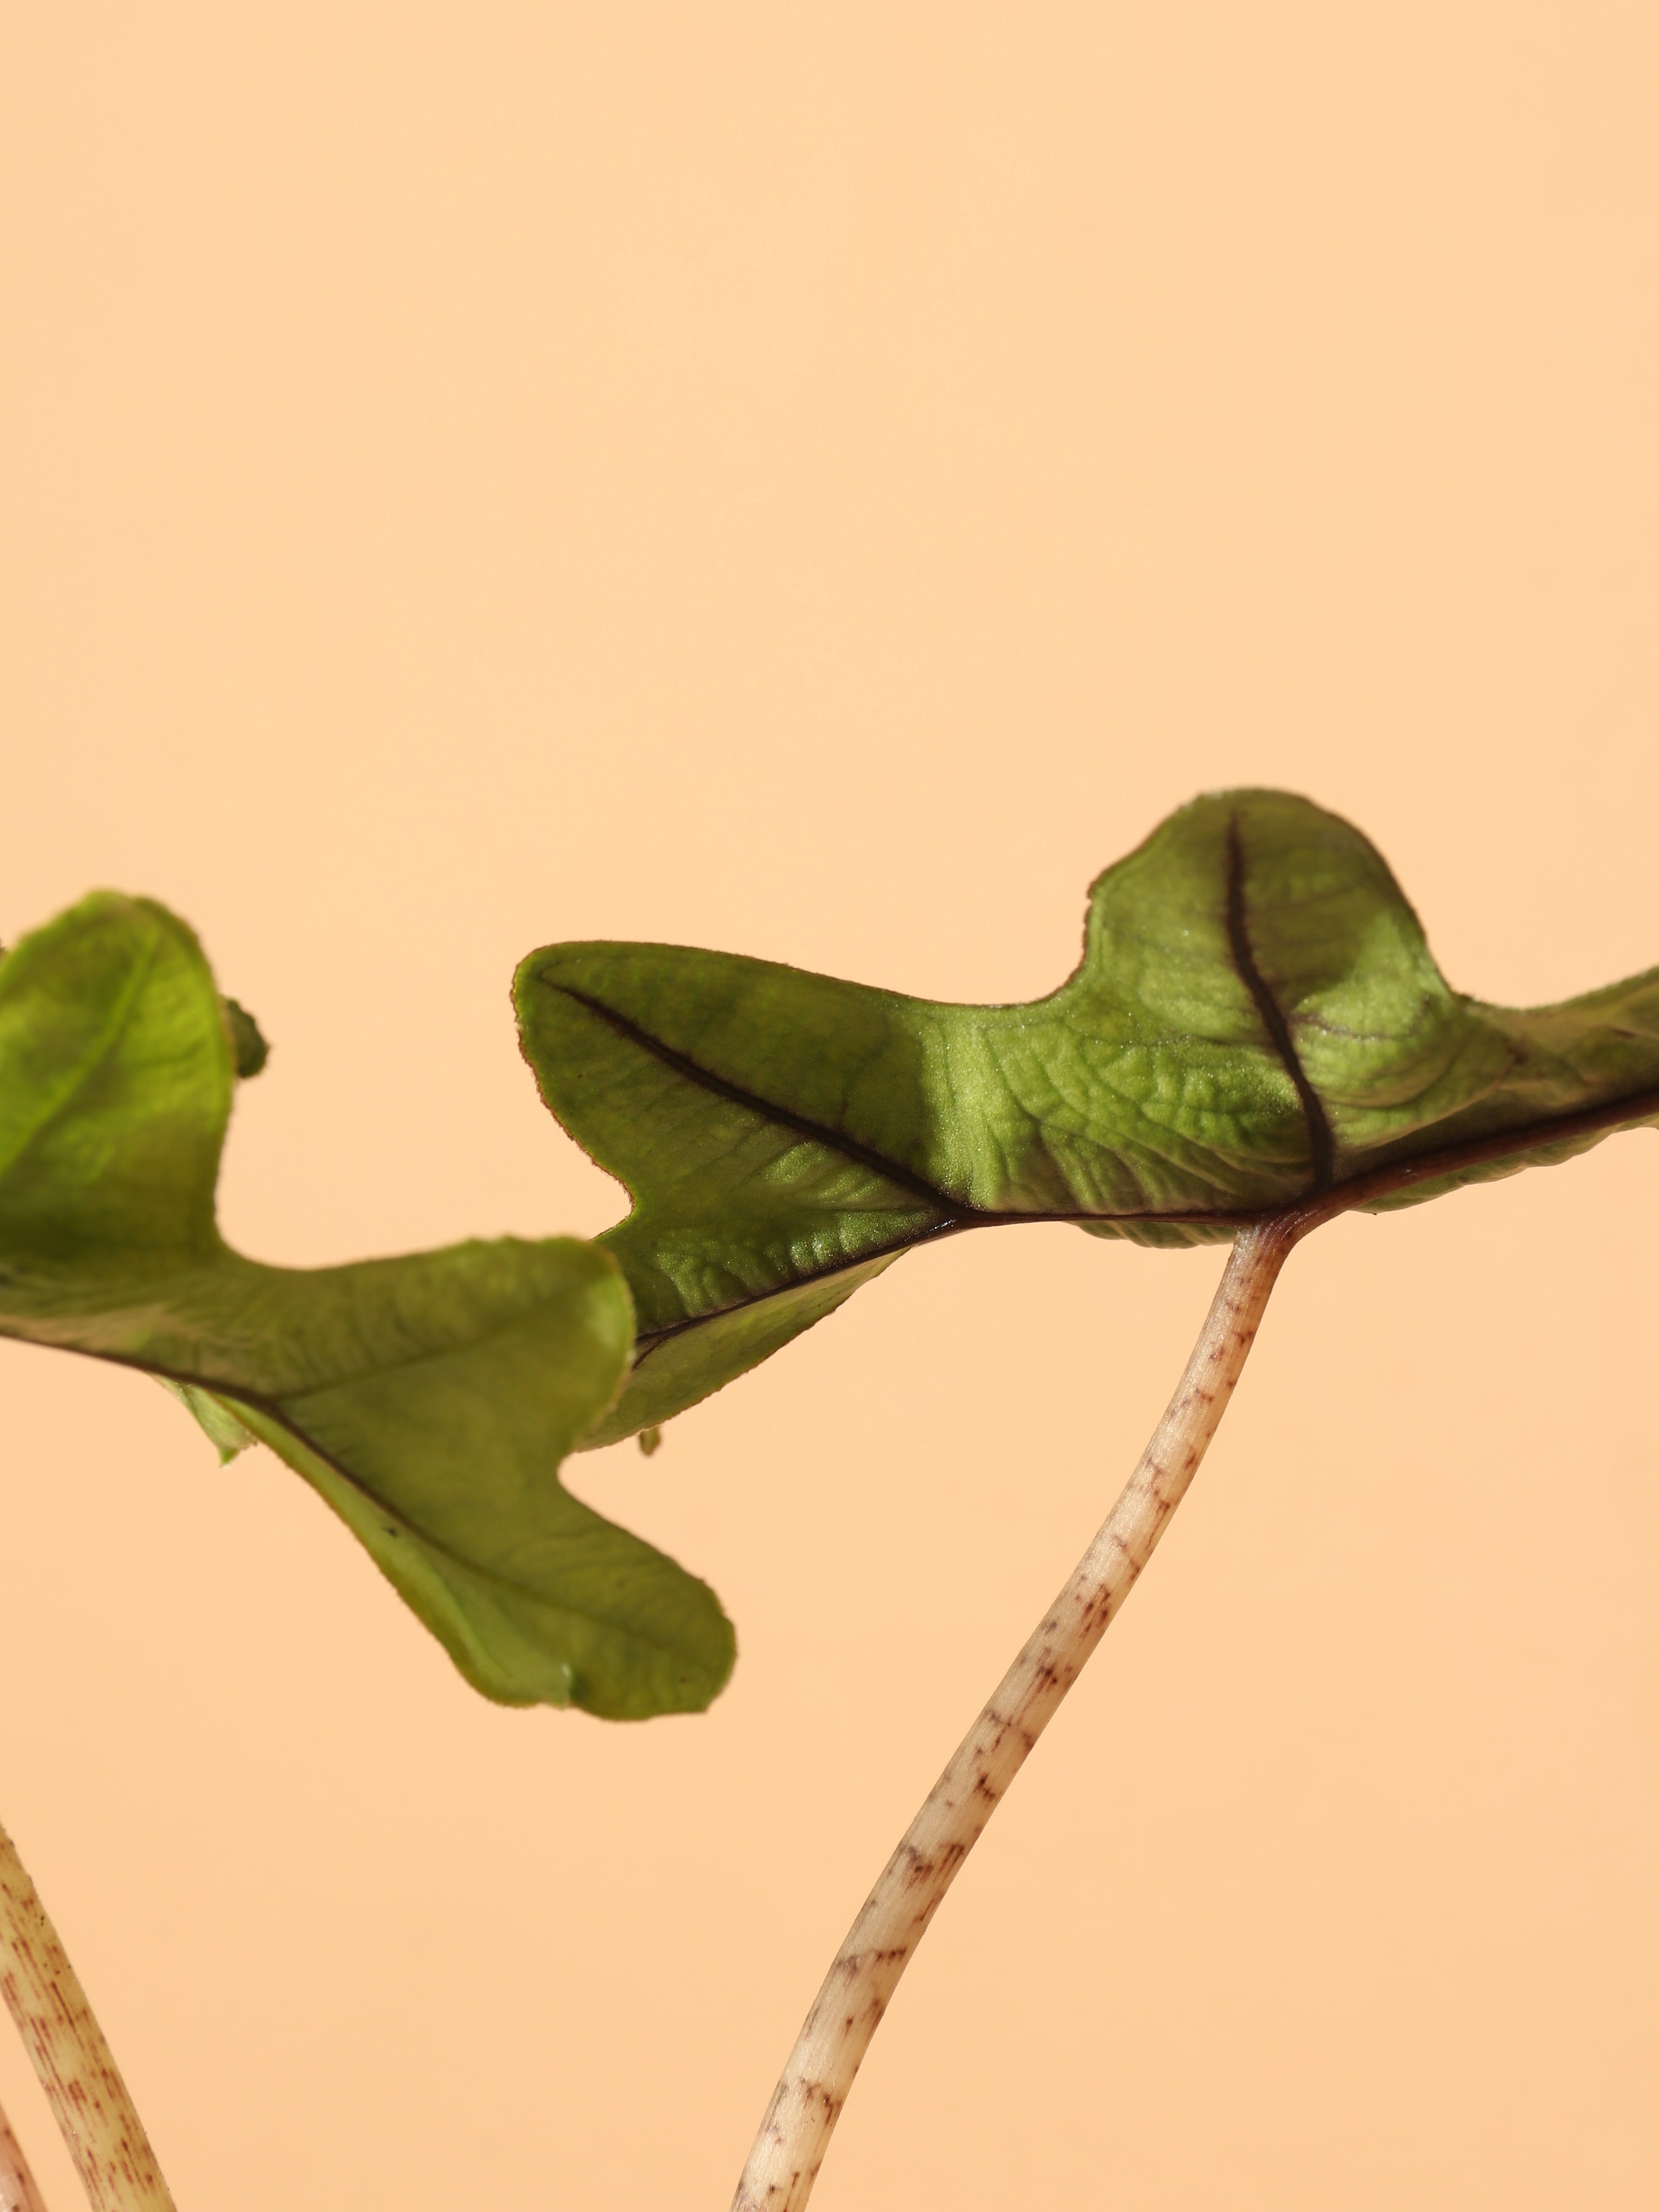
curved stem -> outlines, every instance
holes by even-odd
[[[833,1962],[775,2092],[733,2201],[732,2212],[799,2212],[807,2202],[836,2121],[865,2052],[910,1956],[994,1808],[1132,1588],[1203,1457],[1233,1391],[1284,1259],[1310,1221],[1301,1215],[1282,1217],[1242,1231],[1177,1389],[1108,1520],[954,1756],[896,1850]]]
[[[4,1829],[0,1827],[0,1988],[32,2058],[94,2212],[174,2212],[173,2203],[110,2050],[43,1905]]]
[[[3,2112],[0,2110],[0,2212],[45,2212],[44,2202],[34,2182],[26,2158]]]

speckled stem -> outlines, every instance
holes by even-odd
[[[106,2040],[42,1904],[7,1833],[0,1827],[0,1988],[32,2058],[94,2212],[174,2212],[173,2203]]]
[[[24,2154],[3,2112],[0,2110],[0,2212],[45,2212],[44,2202],[34,2182]]]
[[[732,2212],[799,2212],[807,2203],[831,2135],[866,2049],[909,1958],[995,1807],[1133,1585],[1202,1459],[1237,1383],[1282,1263],[1309,1220],[1291,1215],[1244,1230],[1238,1237],[1201,1332],[1175,1395],[1104,1525],[951,1761],[884,1869],[830,1970],[777,2086],[733,2200]]]

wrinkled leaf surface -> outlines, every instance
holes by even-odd
[[[1011,1006],[939,1004],[736,956],[653,945],[572,944],[539,951],[521,966],[515,989],[524,1048],[550,1109],[633,1196],[633,1212],[600,1240],[622,1261],[638,1308],[640,1355],[627,1391],[594,1437],[601,1442],[666,1419],[800,1333],[916,1241],[968,1227],[1042,1218],[1156,1245],[1229,1238],[1243,1217],[1282,1207],[1383,1167],[1513,1132],[1514,1149],[1373,1201],[1395,1206],[1581,1150],[1602,1134],[1551,1134],[1560,1118],[1629,1097],[1632,1124],[1655,1120],[1659,1082],[1659,970],[1556,1006],[1518,1012],[1453,991],[1435,965],[1417,918],[1377,851],[1346,822],[1286,793],[1241,790],[1188,805],[1092,885],[1081,965],[1048,998]]]

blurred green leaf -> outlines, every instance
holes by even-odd
[[[215,1224],[215,1186],[234,1080],[234,1026],[191,931],[156,904],[99,893],[17,945],[0,967],[0,1333],[135,1366],[177,1384],[222,1448],[241,1431],[262,1439],[319,1491],[477,1688],[502,1702],[573,1704],[614,1718],[703,1708],[726,1681],[734,1653],[732,1631],[708,1588],[570,1496],[556,1478],[561,1459],[611,1404],[627,1370],[633,1333],[630,1296],[611,1257],[574,1239],[473,1243],[417,1255],[307,1271],[260,1266],[229,1250]]]
[[[1185,806],[1091,887],[1082,964],[1055,993],[1027,1005],[939,1005],[740,957],[651,945],[574,944],[539,951],[522,964],[514,987],[524,1049],[551,1111],[633,1196],[633,1212],[599,1241],[621,1261],[638,1307],[639,1353],[627,1389],[592,1440],[605,1442],[665,1419],[777,1349],[920,1240],[972,1227],[1042,1219],[1164,1246],[1231,1237],[1241,1219],[1461,1148],[1444,1172],[1372,1195],[1373,1206],[1397,1206],[1582,1150],[1609,1130],[1659,1116],[1659,970],[1558,1006],[1522,1012],[1486,1005],[1451,990],[1432,961],[1416,917],[1376,850],[1347,823],[1290,793],[1240,790]],[[1631,1112],[1589,1132],[1558,1125],[1628,1099]]]
[[[222,1001],[232,1044],[234,1070],[238,1079],[245,1081],[258,1075],[267,1065],[270,1050],[256,1019],[234,998],[227,997]]]
[[[258,1440],[224,1401],[193,1384],[178,1382],[165,1376],[155,1378],[186,1408],[216,1448],[222,1465],[227,1464]]]

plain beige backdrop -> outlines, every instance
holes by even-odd
[[[276,1048],[238,1105],[222,1189],[228,1233],[262,1258],[315,1263],[496,1232],[602,1229],[620,1198],[538,1109],[505,996],[516,959],[560,937],[653,937],[738,950],[948,998],[1030,996],[1072,967],[1088,878],[1199,788],[1272,781],[1348,812],[1389,854],[1461,988],[1537,1002],[1658,960],[1659,18],[1635,0],[1059,5],[330,0],[12,9],[0,34],[2,938],[104,883],[159,896],[191,919]],[[739,1626],[739,1669],[711,1716],[627,1729],[480,1702],[298,1480],[259,1453],[228,1468],[144,1379],[0,1346],[0,1803],[105,2016],[185,2212],[719,2212],[817,1976],[903,1820],[1113,1496],[1186,1353],[1219,1256],[1146,1254],[1048,1228],[921,1252],[752,1379],[678,1422],[648,1464],[630,1446],[577,1463],[574,1484],[714,1582]],[[1644,1135],[1413,1214],[1336,1224],[1295,1257],[1224,1436],[1151,1573],[971,1863],[891,2009],[824,2170],[822,2212],[1647,2209],[1659,2197],[1658,1144]],[[64,2212],[76,2190],[9,2031],[0,2089]]]

